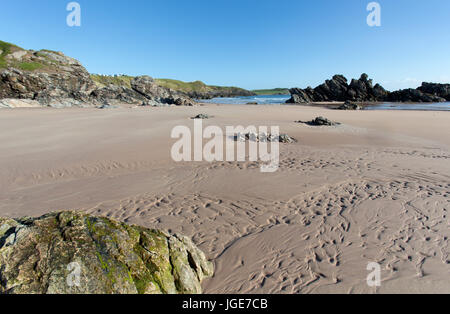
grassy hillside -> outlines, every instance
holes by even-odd
[[[16,51],[23,50],[23,49],[13,44],[7,42],[1,41],[0,42],[0,52],[1,50],[0,57],[0,68],[6,68],[8,65],[6,58],[7,55]]]
[[[289,93],[289,89],[285,88],[276,88],[274,89],[267,89],[257,90],[253,90],[251,91],[258,95],[288,95]]]
[[[110,85],[114,85],[121,86],[129,88],[131,88],[131,82],[134,77],[125,75],[113,76],[102,75],[96,74],[91,74],[92,81],[93,80],[96,84],[96,85],[100,87],[104,87]]]
[[[23,49],[13,44],[2,41],[0,41],[0,68],[15,68],[27,71],[33,71],[38,70],[48,72],[56,72],[63,69],[58,58],[55,59],[51,54],[63,55],[60,53],[48,50],[33,51]],[[200,81],[190,82],[186,82],[170,79],[155,79],[156,83],[163,87],[169,88],[193,97],[205,98],[214,97],[248,96],[255,94],[242,88],[234,87],[210,86]],[[110,85],[121,86],[131,88],[131,82],[134,77],[125,75],[116,75],[112,76],[108,75],[91,74],[91,77],[98,87],[104,87]],[[16,55],[8,56],[15,53]]]
[[[170,89],[188,94],[192,94],[199,93],[197,94],[218,93],[241,93],[249,93],[246,90],[234,87],[209,86],[204,83],[200,81],[190,82],[185,82],[177,80],[169,79],[155,79],[155,82],[159,85]],[[131,82],[134,77],[133,76],[121,75],[111,76],[107,75],[91,74],[91,77],[96,84],[100,87],[111,85],[121,86],[131,88]]]
[[[210,89],[207,85],[200,81],[190,82],[185,82],[177,80],[169,79],[155,79],[155,80],[158,84],[158,85],[178,91],[185,92],[185,93],[194,92],[208,92]]]
[[[201,81],[189,82],[185,82],[177,80],[169,79],[156,79],[155,81],[161,86],[173,89],[174,90],[183,92],[188,94],[199,93],[221,93],[225,94],[229,93],[238,94],[245,94],[252,93],[242,88],[234,87],[217,86],[207,85]]]
[[[38,52],[29,51],[8,42],[0,41],[0,68],[15,68],[26,71],[34,71],[40,69],[44,71],[46,70],[50,71],[55,69],[56,62],[41,52],[52,52],[47,50],[42,50]],[[14,58],[8,57],[8,55],[12,54],[18,52],[24,52],[18,59]]]

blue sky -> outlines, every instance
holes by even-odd
[[[347,78],[356,77],[365,72],[388,89],[416,87],[423,81],[450,82],[450,0],[379,0],[382,10],[381,27],[370,28],[366,22],[368,0],[175,0],[130,0],[126,1],[78,0],[82,10],[82,26],[71,28],[66,25],[68,0],[15,0],[2,2],[0,17],[0,39],[14,43],[28,49],[49,49],[61,51],[81,61],[90,72],[106,74],[123,73],[133,75],[145,74],[160,78],[172,78],[187,81],[201,80],[209,84],[238,86],[250,89],[258,88],[315,86],[335,74],[344,74]]]

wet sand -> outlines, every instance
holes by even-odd
[[[164,229],[190,236],[216,265],[216,275],[204,283],[205,293],[450,293],[450,218],[450,112],[390,111],[339,111],[305,106],[253,106],[207,105],[193,108],[124,108],[107,110],[85,109],[17,109],[0,111],[0,216],[36,216],[56,210],[75,209],[149,227]],[[179,125],[193,126],[192,116],[205,113],[215,117],[204,121],[205,126],[212,125],[223,127],[233,125],[280,126],[281,131],[297,139],[298,143],[281,145],[280,168],[276,173],[260,173],[258,162],[173,162],[170,153],[174,140],[170,138],[172,127]],[[381,264],[381,287],[373,288],[366,284],[367,266],[371,261]],[[293,122],[310,120],[322,115],[343,125],[334,127],[313,127]]]

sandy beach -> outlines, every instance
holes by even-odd
[[[77,210],[113,218],[129,223],[181,233],[191,238],[216,266],[215,276],[204,283],[204,293],[450,293],[450,112],[412,111],[342,111],[302,106],[238,106],[208,104],[196,107],[93,109],[5,109],[0,112],[0,216],[9,217],[36,216],[58,210]],[[200,113],[214,116],[203,125],[232,126],[280,126],[281,131],[297,139],[297,143],[281,145],[280,168],[276,173],[261,173],[258,162],[173,162],[169,151],[176,140],[170,138],[172,128],[179,125],[194,126],[190,118]],[[382,285],[376,288],[367,286],[367,264],[378,262],[382,268]],[[314,127],[294,122],[310,120],[318,116],[324,116],[343,125],[330,127]]]

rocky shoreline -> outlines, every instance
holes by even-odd
[[[290,89],[291,97],[286,103],[301,104],[319,102],[387,102],[409,102],[422,103],[443,102],[450,101],[450,84],[424,83],[418,89],[408,89],[391,92],[386,90],[379,84],[373,85],[373,80],[369,78],[364,72],[358,80],[352,79],[350,83],[343,75],[335,75],[331,80],[327,80],[322,84],[315,88],[309,87],[305,89],[295,88]]]
[[[253,96],[255,93],[236,87],[229,87],[209,86],[201,82],[191,83],[196,85],[201,84],[199,90],[178,90],[165,86],[163,80],[156,80],[149,76],[130,77],[126,76],[107,76],[91,75],[80,62],[59,52],[44,50],[36,51],[23,49],[15,45],[0,41],[1,46],[0,55],[0,108],[33,107],[53,107],[57,108],[74,107],[90,107],[95,106],[104,108],[121,104],[128,104],[140,106],[192,106],[196,105],[195,99],[207,99],[219,97]],[[92,78],[105,79],[106,83],[102,84]],[[125,77],[127,85],[121,82]]]
[[[254,92],[235,87],[229,87],[209,86],[201,82],[186,83],[173,80],[156,80],[149,76],[131,77],[127,76],[96,76],[89,73],[80,62],[59,52],[44,50],[37,51],[31,50],[26,50],[14,45],[0,41],[0,108],[35,107],[53,107],[57,108],[74,107],[96,107],[107,108],[124,104],[139,106],[192,106],[197,105],[195,99],[208,99],[220,97],[254,96]],[[386,90],[379,84],[373,85],[373,80],[369,79],[368,74],[362,74],[358,80],[354,79],[349,82],[343,75],[336,75],[315,88],[309,87],[305,89],[293,88],[289,90],[291,97],[287,102],[293,104],[305,104],[323,102],[410,102],[425,103],[450,101],[450,84],[424,83],[418,89],[407,89],[391,92]],[[105,84],[100,84],[92,78],[99,77],[105,80]],[[119,80],[126,78],[126,85]],[[177,88],[177,84],[182,84],[183,88]]]
[[[251,96],[255,96],[256,94],[250,91],[243,89],[235,87],[230,87],[228,88],[223,88],[213,89],[209,91],[201,92],[194,91],[185,93],[186,96],[191,98],[194,99],[200,99],[198,100],[204,99],[223,98],[240,97]]]
[[[3,48],[0,54],[3,64],[3,69],[0,68],[0,107],[35,107],[44,106],[60,108],[67,107],[113,106],[122,103],[146,106],[164,106],[168,105],[187,106],[193,106],[196,102],[185,94],[158,85],[153,78],[146,76],[133,77],[130,86],[119,86],[112,84],[100,87],[92,80],[91,76],[79,61],[64,55],[63,53],[45,50],[36,51],[32,50],[26,50],[11,44],[0,42]]]

